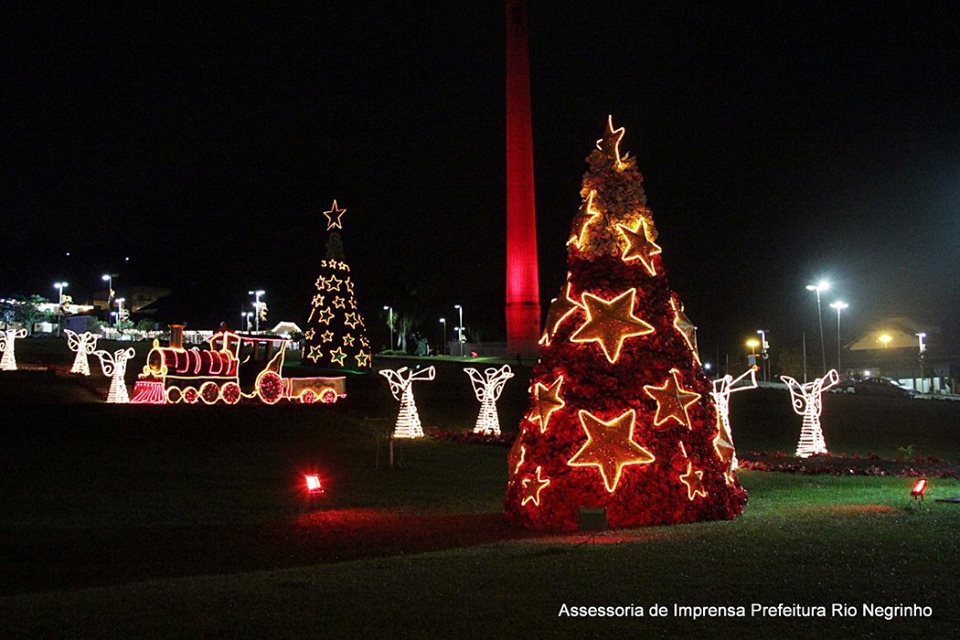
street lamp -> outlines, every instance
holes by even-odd
[[[841,362],[841,341],[840,322],[841,310],[848,308],[849,305],[842,301],[838,300],[830,304],[830,307],[836,310],[837,314],[837,370],[842,373]]]
[[[767,330],[757,330],[757,334],[761,337],[760,341],[761,355],[763,362],[763,380],[768,382],[768,368],[767,364],[769,358],[768,354],[769,344],[766,338]]]
[[[68,286],[68,282],[60,281],[53,284],[54,288],[58,289],[58,328],[57,332],[58,338],[61,334],[61,330],[63,311],[63,289]]]
[[[394,335],[393,312],[392,307],[384,305],[383,309],[388,311],[388,325],[390,329],[390,342],[389,349],[393,351]]]
[[[123,314],[123,303],[125,302],[125,298],[122,297],[115,300],[118,308],[117,313],[116,327],[119,333]]]
[[[919,353],[922,354],[926,351],[926,346],[924,342],[924,338],[926,337],[926,333],[924,332],[914,334],[918,337],[919,347]]]
[[[891,336],[887,334],[883,334],[879,336],[878,341],[882,343],[885,350],[888,345],[892,340]]]
[[[241,326],[243,331],[250,331],[250,319],[254,312],[246,311],[241,311]]]
[[[248,295],[252,295],[255,299],[254,304],[254,312],[255,332],[259,332],[260,308],[260,297],[265,294],[265,290],[256,290],[254,291],[248,291]]]
[[[107,310],[111,305],[114,294],[112,283],[112,279],[119,276],[116,274],[103,274],[101,277],[102,281],[108,282],[108,285]]]
[[[823,373],[826,374],[825,353],[823,326],[821,304],[821,292],[826,291],[830,289],[830,283],[825,280],[821,280],[815,284],[810,284],[805,287],[809,291],[815,291],[816,295],[818,310],[819,329],[820,333],[821,350]]]
[[[755,349],[761,345],[760,341],[755,338],[750,338],[746,341],[745,345],[751,349],[751,355],[755,357]]]
[[[442,317],[439,320],[442,326],[442,339],[441,343],[442,353],[445,354],[446,352],[446,319]]]
[[[458,340],[460,347],[460,356],[463,357],[464,353],[463,318],[463,310],[462,305],[458,304],[453,307],[458,310],[459,314],[459,326],[457,327],[458,335]]]

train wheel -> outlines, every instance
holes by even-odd
[[[315,392],[310,389],[306,389],[308,390],[303,391],[299,397],[301,403],[308,404],[312,404],[316,402],[318,398]]]
[[[219,399],[221,394],[219,386],[214,381],[207,381],[202,384],[199,391],[200,398],[205,404],[210,405],[215,404]]]
[[[336,402],[338,398],[338,395],[334,389],[330,388],[326,388],[321,391],[320,398],[321,402],[328,404],[331,404]]]
[[[237,404],[241,398],[241,390],[238,384],[234,382],[227,382],[222,388],[221,395],[226,403],[232,405]]]
[[[199,398],[199,394],[195,388],[191,387],[187,387],[187,388],[183,390],[183,398],[186,403],[191,404],[195,404]]]
[[[181,389],[174,386],[167,389],[166,393],[166,397],[167,403],[171,404],[175,404],[179,403],[182,399],[183,394]]]
[[[258,378],[257,389],[258,394],[263,402],[271,405],[277,403],[281,398],[283,394],[283,381],[280,375],[272,371],[267,371]]]

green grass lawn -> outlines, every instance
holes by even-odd
[[[386,469],[384,437],[397,408],[379,375],[350,380],[347,400],[334,406],[140,407],[95,403],[104,381],[78,382],[37,372],[17,372],[0,376],[0,637],[558,637],[952,637],[960,627],[955,576],[960,556],[960,506],[932,501],[960,494],[958,480],[934,479],[922,508],[909,499],[910,478],[812,476],[751,472],[740,475],[751,496],[744,515],[735,521],[557,536],[534,535],[507,527],[498,516],[506,477],[505,447],[428,440],[404,443],[397,451],[402,467]],[[960,463],[960,403],[868,399],[828,395],[822,420],[832,452],[895,455],[900,446]],[[740,450],[793,451],[800,424],[783,391],[740,393],[732,401],[734,437]],[[440,363],[437,381],[418,388],[418,402],[426,427],[469,429],[477,408],[460,363]],[[647,607],[654,605],[745,605],[747,618],[650,618]],[[749,617],[750,603],[827,605],[827,619]],[[557,616],[562,606],[644,606],[644,618],[570,618]],[[933,618],[863,619],[861,603],[928,605]],[[303,513],[298,474],[310,468],[322,473],[328,492],[320,511]],[[524,409],[526,380],[509,382],[500,413],[505,428],[513,429]],[[828,617],[831,603],[855,605],[857,618]],[[23,341],[17,360],[30,363],[31,341]]]

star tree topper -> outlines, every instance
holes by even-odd
[[[334,199],[330,210],[323,212],[328,221],[327,230],[330,230],[336,228],[342,229],[341,217],[345,214],[346,209],[341,209],[338,207],[336,199]]]
[[[611,494],[615,491],[619,483],[624,465],[649,464],[655,460],[655,456],[633,440],[636,412],[631,409],[610,421],[604,421],[585,410],[579,410],[578,415],[582,427],[587,436],[587,441],[568,461],[568,466],[593,466],[597,467],[603,479],[606,490]]]

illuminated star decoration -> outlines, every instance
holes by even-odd
[[[332,331],[328,330],[323,333],[320,336],[321,341],[325,343],[333,340],[334,335]]]
[[[341,218],[346,211],[347,210],[338,208],[337,201],[334,199],[330,210],[323,212],[328,221],[327,230],[338,228],[342,229]]]
[[[657,407],[654,422],[655,427],[659,427],[672,418],[680,424],[692,428],[688,413],[688,407],[700,400],[701,394],[683,389],[679,381],[677,369],[670,369],[671,376],[665,380],[662,386],[645,385],[643,389],[646,394],[657,402]]]
[[[332,362],[340,366],[344,366],[344,361],[347,355],[338,345],[337,349],[330,351],[330,357]]]
[[[336,296],[333,300],[332,304],[336,308],[345,309],[345,299],[340,296]]]
[[[623,469],[626,465],[649,464],[655,460],[654,455],[633,440],[636,412],[632,408],[610,421],[603,421],[587,411],[581,409],[578,414],[581,425],[587,436],[587,441],[568,461],[567,465],[576,467],[591,466],[597,467],[602,477],[607,491],[612,494],[618,486]]]
[[[320,311],[317,315],[317,322],[329,325],[330,321],[333,319],[334,315],[333,311],[328,306]]]
[[[540,494],[544,488],[550,485],[551,481],[542,477],[542,466],[536,467],[536,478],[532,475],[521,480],[521,485],[525,494],[521,500],[521,506],[525,505],[529,502],[533,502],[534,505],[539,506],[540,502]]]
[[[534,396],[536,400],[536,408],[531,417],[532,420],[539,420],[540,428],[541,433],[545,433],[549,422],[550,416],[556,411],[565,406],[565,401],[561,398],[560,393],[563,380],[563,376],[559,376],[549,387],[537,381],[534,388]]]
[[[609,301],[586,292],[582,294],[583,305],[586,310],[587,319],[570,337],[571,342],[598,342],[609,362],[613,363],[618,360],[624,341],[629,337],[646,335],[654,332],[653,326],[634,316],[633,311],[636,293],[636,289],[631,288]]]
[[[625,128],[621,127],[615,130],[612,121],[612,115],[608,115],[607,129],[603,138],[599,139],[596,144],[597,148],[614,161],[614,166],[618,171],[622,170],[626,167],[626,163],[621,158],[619,147],[621,141],[625,133]]]
[[[340,287],[344,280],[338,278],[332,274],[326,283],[327,291],[340,291]]]
[[[673,325],[682,336],[690,349],[693,357],[699,365],[700,362],[696,339],[696,327],[685,314],[683,305],[679,303],[675,295],[671,299],[671,305],[675,313],[675,317]]]
[[[573,244],[578,248],[583,248],[586,237],[587,228],[593,222],[602,214],[594,205],[594,200],[596,196],[596,190],[591,190],[587,197],[581,205],[576,220],[582,221],[575,235],[571,237],[567,244]]]
[[[311,328],[304,333],[304,338],[309,341],[314,339],[315,334],[315,330]]]
[[[355,337],[351,334],[346,334],[343,338],[343,345],[349,347],[354,345],[355,341]]]
[[[621,257],[624,262],[628,262],[639,259],[647,272],[651,276],[657,276],[656,271],[651,257],[662,253],[661,247],[649,240],[647,233],[647,223],[642,218],[636,229],[631,229],[626,225],[618,224],[617,228],[626,239],[628,244]]]
[[[560,297],[553,300],[549,308],[545,328],[540,344],[549,345],[552,337],[556,332],[562,322],[582,306],[572,298],[572,283],[568,281],[565,285]]]
[[[681,481],[686,485],[687,489],[688,499],[692,501],[699,495],[701,497],[706,497],[707,493],[703,488],[702,483],[703,471],[699,470],[694,471],[692,465],[692,461],[688,461],[686,473],[679,476]]]
[[[322,354],[321,347],[318,345],[314,345],[310,347],[307,358],[312,360],[312,361],[316,362],[323,357]]]
[[[355,356],[358,366],[364,368],[368,366],[369,361],[370,357],[367,353],[361,351]]]
[[[352,312],[345,314],[344,324],[352,328],[356,328],[358,324],[362,324],[359,315],[355,312]]]

